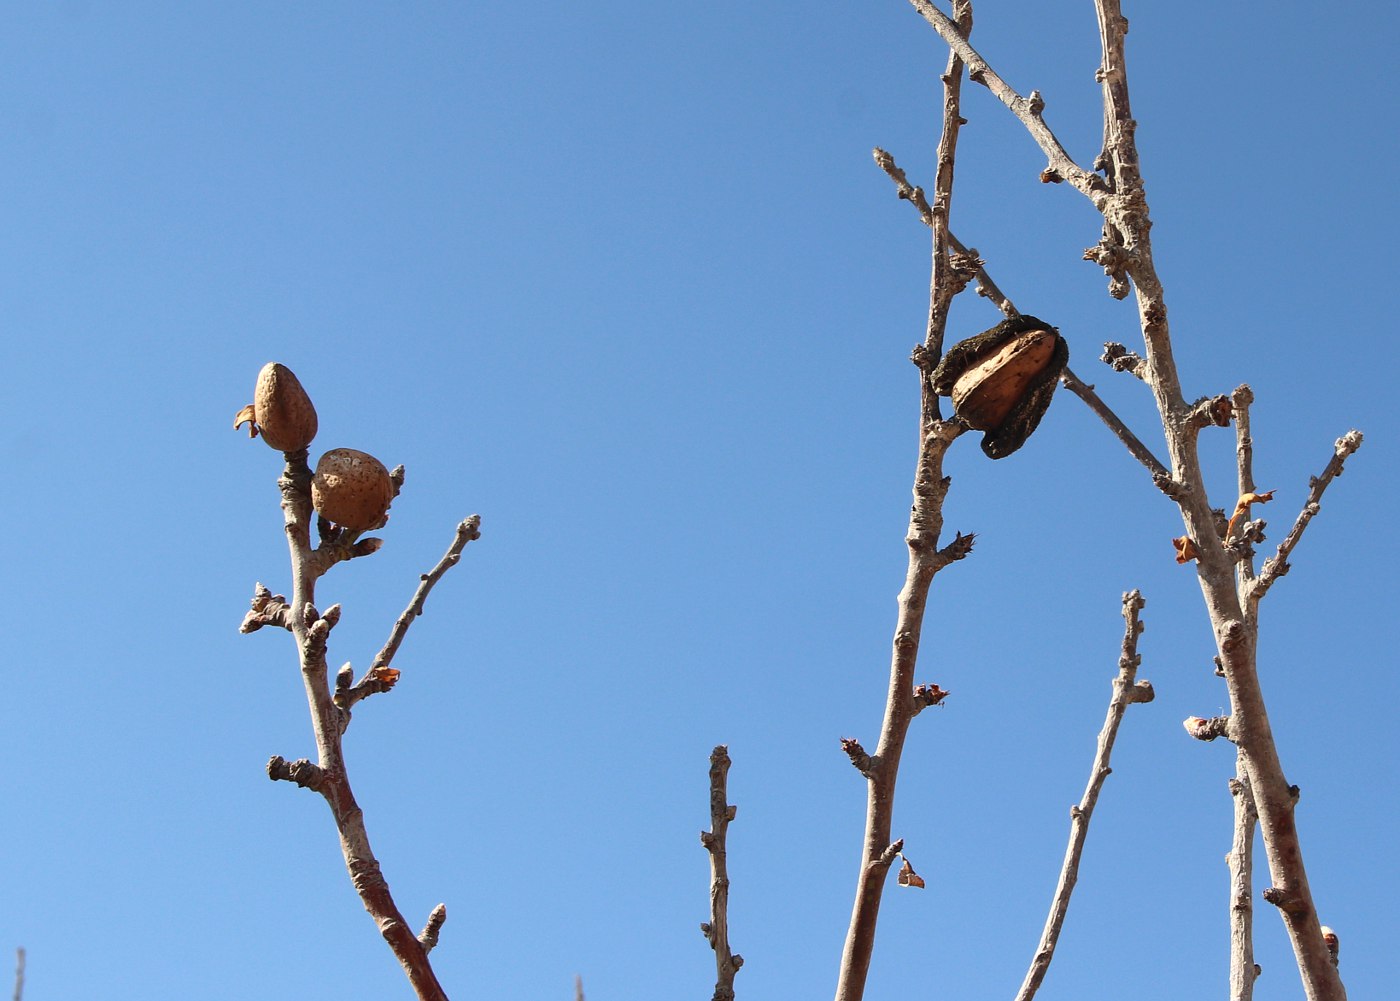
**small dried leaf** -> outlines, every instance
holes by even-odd
[[[1257,503],[1262,504],[1273,500],[1274,490],[1261,493],[1251,492],[1241,495],[1227,527],[1226,535],[1227,539],[1232,537],[1241,520],[1248,516],[1250,505]]]
[[[241,428],[246,422],[249,426],[249,437],[254,438],[258,436],[259,432],[259,428],[256,422],[254,404],[249,404],[244,407],[236,414],[234,428],[236,430]]]
[[[401,673],[398,669],[387,667],[379,667],[372,669],[369,673],[369,678],[383,684],[387,687],[391,687],[399,680]]]
[[[1192,540],[1186,536],[1171,539],[1176,551],[1176,563],[1184,564],[1198,558],[1199,554]]]
[[[915,872],[907,858],[905,858],[897,876],[897,881],[899,885],[907,886],[917,888],[925,888],[925,880]]]

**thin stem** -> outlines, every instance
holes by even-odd
[[[353,884],[363,904],[398,959],[420,1001],[446,1001],[447,996],[432,970],[426,945],[415,934],[395,904],[379,864],[372,851],[363,816],[351,789],[341,744],[345,715],[333,700],[326,657],[326,641],[334,621],[315,612],[315,581],[334,562],[310,547],[312,512],[306,449],[286,455],[287,467],[279,482],[292,567],[293,586],[291,626],[298,651],[317,746],[319,775],[313,787],[327,801],[338,830],[342,853]],[[269,771],[273,778],[283,777],[275,768]]]
[[[1331,481],[1342,473],[1346,461],[1361,445],[1363,437],[1360,431],[1352,430],[1335,441],[1333,454],[1321,475],[1311,478],[1308,498],[1284,541],[1280,544],[1275,555],[1266,560],[1255,584],[1248,594],[1249,608],[1254,609],[1273,584],[1291,568],[1288,559],[1309,524],[1319,511],[1321,498]]]
[[[915,357],[920,369],[921,396],[919,446],[910,519],[906,539],[909,555],[905,582],[899,596],[885,713],[876,752],[862,771],[867,780],[867,806],[862,861],[836,988],[836,1001],[859,1001],[863,997],[873,950],[884,883],[898,850],[891,852],[894,797],[900,758],[910,722],[922,706],[914,695],[914,680],[925,607],[932,578],[940,568],[970,552],[971,538],[960,539],[943,551],[937,546],[943,523],[942,506],[949,484],[941,469],[946,450],[963,430],[960,425],[942,420],[929,377],[941,353],[949,305],[961,286],[949,258],[948,218],[951,207],[957,134],[962,121],[959,110],[962,61],[952,53],[944,77],[943,117],[932,216],[933,243],[929,310],[925,341]],[[954,0],[954,11],[963,34],[972,29],[971,0]]]
[[[457,564],[467,544],[480,538],[480,515],[473,515],[458,524],[453,543],[434,568],[420,577],[420,583],[406,609],[397,619],[388,640],[373,660],[371,669],[386,667],[390,664],[413,621],[422,614],[427,597],[433,588],[451,568]]]
[[[1250,407],[1254,399],[1252,389],[1246,384],[1242,384],[1231,394],[1231,409],[1236,431],[1237,488],[1239,495],[1243,497],[1254,492],[1256,486],[1252,469],[1253,447],[1251,428]],[[1247,557],[1239,562],[1241,599],[1247,592],[1247,586],[1255,577],[1253,553],[1251,548]]]
[[[1140,591],[1134,590],[1123,595],[1122,613],[1125,621],[1125,630],[1119,662],[1119,671],[1113,682],[1113,693],[1103,727],[1100,732],[1087,786],[1079,804],[1071,809],[1071,833],[1057,886],[1038,947],[1017,997],[1017,1001],[1030,1001],[1038,990],[1051,963],[1077,878],[1079,866],[1093,812],[1104,781],[1111,772],[1110,759],[1117,732],[1127,708],[1131,703],[1152,701],[1154,693],[1150,683],[1136,681],[1136,672],[1142,660],[1136,649],[1142,627],[1138,614],[1145,604]]]
[[[13,1001],[22,1001],[25,973],[26,953],[24,947],[16,948],[16,968],[13,993]]]
[[[1254,961],[1252,938],[1253,900],[1252,875],[1254,834],[1257,822],[1257,813],[1243,761],[1237,756],[1237,776],[1229,781],[1234,805],[1234,822],[1232,848],[1227,860],[1230,871],[1230,922],[1231,956],[1229,980],[1230,1001],[1251,1001],[1254,982],[1259,973]]]
[[[1048,165],[1041,178],[1048,181],[1067,180],[1098,205],[1108,195],[1104,179],[1083,169],[1072,159],[1046,124],[1041,114],[1045,103],[1037,91],[1024,98],[1005,82],[967,41],[968,31],[961,26],[961,19],[951,19],[928,0],[910,0],[911,4],[945,40],[954,54],[958,56],[967,67],[969,78],[984,85],[1021,120],[1048,158]]]
[[[1083,401],[1109,428],[1135,458],[1148,469],[1156,482],[1169,477],[1170,473],[1166,468],[1094,391],[1093,387],[1082,382],[1067,366],[1061,375],[1061,380],[1067,389]]]
[[[701,927],[715,954],[717,979],[712,1001],[731,1001],[735,998],[734,977],[743,963],[743,957],[732,953],[729,946],[727,909],[729,886],[727,867],[727,829],[737,812],[737,807],[727,803],[727,775],[731,762],[725,745],[717,745],[710,756],[710,798],[711,830],[701,834],[701,841],[709,855],[711,866],[710,895],[710,921]]]

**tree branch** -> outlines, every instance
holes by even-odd
[[[389,666],[413,621],[423,614],[424,606],[429,593],[448,571],[458,563],[462,553],[468,543],[480,538],[480,516],[474,514],[458,524],[453,543],[432,570],[420,577],[420,582],[408,606],[396,621],[389,638],[372,662],[371,669]]]
[[[1093,387],[1082,382],[1067,366],[1061,375],[1061,381],[1067,389],[1083,401],[1109,428],[1128,450],[1151,474],[1155,484],[1171,477],[1166,468],[1094,391]]]
[[[1194,543],[1196,569],[1216,640],[1232,706],[1229,731],[1236,744],[1254,796],[1274,886],[1270,896],[1279,903],[1309,1001],[1344,1001],[1346,994],[1329,955],[1312,900],[1293,813],[1295,801],[1278,756],[1259,679],[1257,661],[1257,620],[1239,599],[1235,570],[1239,553],[1225,549],[1206,491],[1197,449],[1198,423],[1184,400],[1173,356],[1164,291],[1153,260],[1149,211],[1141,175],[1129,98],[1125,51],[1127,23],[1116,0],[1095,0],[1103,54],[1098,76],[1103,92],[1104,148],[1095,165],[1106,176],[1086,175],[1075,167],[1041,119],[1042,102],[1017,96],[967,43],[965,35],[925,0],[911,0],[974,74],[1011,108],[1050,159],[1046,179],[1065,178],[1090,199],[1104,218],[1102,241],[1086,255],[1111,275],[1110,293],[1120,299],[1134,292],[1146,355],[1138,372],[1152,389],[1166,436],[1172,476],[1158,483],[1178,504],[1188,540]],[[1265,577],[1275,579],[1286,565],[1286,551],[1262,575],[1250,595],[1257,602]],[[1305,511],[1297,533],[1311,515]]]
[[[362,812],[351,789],[341,744],[347,713],[336,705],[330,686],[326,654],[327,639],[339,616],[338,604],[319,614],[314,604],[316,580],[337,562],[377,550],[379,539],[355,540],[355,534],[334,533],[314,550],[309,536],[313,517],[307,449],[285,453],[286,467],[279,481],[294,589],[290,603],[260,587],[255,593],[252,616],[259,615],[289,629],[296,644],[317,747],[317,762],[304,759],[289,763],[277,755],[268,764],[269,778],[289,781],[317,791],[329,805],[339,834],[344,859],[356,892],[399,961],[420,1001],[446,1001],[446,996],[427,958],[446,913],[434,913],[421,938],[414,934],[396,906],[369,841]],[[396,485],[402,482],[402,472],[396,469]]]
[[[924,704],[914,695],[914,679],[925,608],[932,579],[939,569],[970,550],[971,538],[940,553],[938,542],[943,526],[942,506],[950,483],[942,471],[945,452],[964,428],[954,421],[943,421],[929,378],[940,357],[949,306],[954,296],[966,285],[967,271],[952,266],[948,228],[958,131],[962,121],[959,110],[963,65],[957,54],[951,54],[943,78],[944,98],[935,192],[930,214],[933,237],[929,310],[924,342],[914,355],[920,367],[921,406],[920,443],[913,490],[914,498],[906,540],[909,554],[905,583],[900,592],[884,719],[872,766],[864,770],[867,781],[867,806],[863,851],[850,923],[844,945],[835,1001],[859,1001],[863,996],[873,950],[884,883],[894,856],[889,854],[899,762],[910,722]],[[964,35],[972,29],[971,0],[954,0],[954,11]]]
[[[1308,499],[1286,538],[1279,546],[1275,555],[1266,560],[1258,579],[1248,593],[1248,606],[1253,610],[1276,580],[1290,570],[1288,559],[1312,519],[1320,511],[1320,500],[1327,487],[1335,477],[1341,475],[1346,459],[1360,447],[1363,439],[1362,433],[1353,429],[1335,442],[1333,455],[1320,476],[1311,478]]]
[[[1243,762],[1237,755],[1237,776],[1229,781],[1234,807],[1234,829],[1231,853],[1226,857],[1231,876],[1230,893],[1231,958],[1229,979],[1230,1001],[1251,1001],[1254,983],[1260,972],[1254,961],[1252,938],[1253,899],[1252,884],[1252,854],[1257,815]]]
[[[911,0],[912,5],[945,40],[953,52],[966,65],[970,79],[985,86],[1021,120],[1048,158],[1048,165],[1040,177],[1047,182],[1066,180],[1091,199],[1097,207],[1108,196],[1104,179],[1078,166],[1065,150],[1043,119],[1044,100],[1037,90],[1024,98],[1005,82],[967,41],[969,32],[944,14],[928,0]]]
[[[1136,680],[1136,672],[1142,660],[1137,650],[1138,637],[1144,628],[1138,615],[1145,603],[1140,591],[1134,590],[1123,595],[1122,612],[1125,622],[1125,630],[1119,662],[1119,671],[1113,683],[1113,693],[1103,727],[1100,733],[1088,783],[1079,804],[1071,809],[1071,833],[1062,868],[1047,920],[1036,952],[1017,997],[1017,1001],[1030,1001],[1038,990],[1051,963],[1078,875],[1079,866],[1091,819],[1102,785],[1111,772],[1110,759],[1117,732],[1127,708],[1131,703],[1152,701],[1154,693],[1150,683]]]
[[[725,745],[717,745],[710,756],[710,797],[711,831],[701,833],[701,842],[708,852],[711,865],[710,896],[710,921],[700,926],[715,954],[717,979],[712,1001],[733,1001],[735,994],[733,985],[735,975],[743,964],[743,957],[730,952],[727,909],[729,885],[726,842],[728,825],[737,814],[737,807],[727,803],[727,775],[731,762]]]

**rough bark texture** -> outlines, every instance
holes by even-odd
[[[1134,296],[1147,355],[1133,367],[1153,393],[1163,425],[1171,479],[1158,483],[1178,504],[1188,539],[1194,546],[1198,579],[1215,638],[1232,708],[1228,736],[1238,746],[1240,766],[1254,796],[1273,884],[1264,897],[1277,906],[1290,937],[1309,1001],[1344,1001],[1346,994],[1329,954],[1308,883],[1294,818],[1296,792],[1286,780],[1269,723],[1257,667],[1257,620],[1253,606],[1271,574],[1269,565],[1250,592],[1255,602],[1242,602],[1235,578],[1239,552],[1225,547],[1209,502],[1196,446],[1202,423],[1183,395],[1173,356],[1165,294],[1153,261],[1148,208],[1135,142],[1136,123],[1131,116],[1125,56],[1126,21],[1116,0],[1096,0],[1103,56],[1098,75],[1103,90],[1104,143],[1094,166],[1102,174],[1087,172],[1074,163],[1042,119],[1043,103],[1035,92],[1025,99],[1008,86],[969,44],[964,30],[925,0],[910,0],[967,66],[970,78],[987,86],[1023,123],[1049,160],[1042,179],[1068,182],[1086,196],[1104,216],[1103,238],[1084,255],[1102,266],[1110,279],[1109,292],[1119,299]],[[1354,441],[1338,441],[1336,467],[1361,441],[1354,432]],[[1288,552],[1282,547],[1274,567],[1286,564]],[[1300,517],[1298,535],[1307,523]]]
[[[731,762],[725,745],[715,747],[710,757],[710,797],[711,831],[701,833],[701,842],[709,854],[711,865],[710,896],[710,921],[702,925],[702,930],[715,953],[717,979],[712,1001],[731,1001],[735,998],[734,983],[735,975],[743,963],[742,957],[731,952],[729,943],[727,910],[729,885],[727,870],[727,827],[737,814],[737,807],[727,804],[727,775]]]

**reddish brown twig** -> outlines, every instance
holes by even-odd
[[[737,814],[737,807],[727,803],[727,775],[731,762],[725,745],[715,747],[709,759],[711,831],[701,833],[701,842],[709,854],[711,866],[710,895],[710,920],[700,927],[715,954],[717,978],[712,1001],[734,1001],[734,976],[743,964],[742,956],[732,953],[729,946],[727,909],[729,886],[727,867],[727,827]]]

